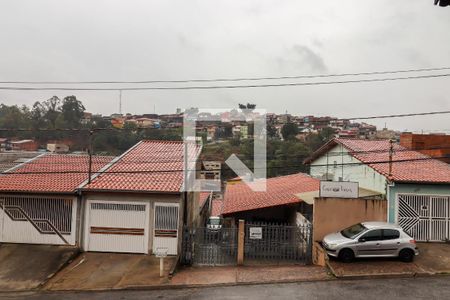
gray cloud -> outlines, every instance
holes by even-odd
[[[139,80],[296,75],[319,73],[334,73],[405,69],[450,65],[449,9],[435,7],[431,1],[391,0],[365,0],[363,6],[359,0],[325,1],[295,0],[212,1],[206,0],[187,1],[183,0],[88,1],[60,0],[21,1],[4,0],[0,4],[0,80],[81,80]],[[154,110],[161,113],[174,111],[176,107],[196,106],[217,108],[231,106],[243,101],[252,100],[261,108],[280,113],[286,111],[296,114],[334,115],[340,117],[450,109],[450,86],[447,78],[398,82],[256,89],[128,92],[123,95],[123,109],[133,113]],[[0,91],[0,100],[8,104],[31,104],[37,100],[45,100],[55,94],[62,97],[73,93],[83,100],[89,111],[108,114],[118,111],[118,95],[113,92],[30,92]],[[448,116],[387,120],[388,126],[400,129],[420,130],[449,128]],[[373,122],[383,127],[385,120]]]

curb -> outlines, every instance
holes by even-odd
[[[335,281],[336,279],[332,277],[327,278],[319,279],[308,280],[310,279],[292,280],[285,280],[263,281],[236,282],[223,283],[207,284],[179,284],[173,285],[169,284],[165,285],[138,286],[131,286],[116,288],[103,288],[99,289],[79,290],[40,290],[45,293],[60,292],[87,292],[94,291],[98,292],[115,291],[122,291],[133,290],[137,291],[142,290],[157,290],[180,289],[210,288],[219,287],[241,286],[252,285],[279,284],[297,283],[316,282]]]
[[[331,275],[327,278],[308,280],[310,279],[292,280],[257,281],[243,282],[234,282],[210,284],[184,284],[172,285],[168,284],[147,286],[130,286],[118,288],[107,288],[93,289],[79,290],[75,289],[59,290],[49,290],[43,289],[37,290],[5,291],[0,292],[0,295],[4,293],[24,293],[29,292],[54,293],[63,293],[72,292],[76,293],[93,292],[103,292],[126,291],[164,290],[175,289],[185,289],[208,288],[222,287],[241,286],[254,285],[277,284],[302,283],[308,283],[332,281],[359,280],[399,278],[412,278],[435,277],[439,277],[450,276],[448,273],[424,273],[404,274],[400,274],[396,274],[370,275],[340,277],[336,278]]]

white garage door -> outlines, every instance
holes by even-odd
[[[414,194],[400,194],[398,197],[398,223],[404,230],[418,241],[445,241],[450,239],[450,197],[444,196],[416,195]]]
[[[148,205],[144,203],[116,202],[99,201],[88,201],[87,226],[86,231],[87,235],[86,246],[86,251],[112,252],[135,253],[148,253]]]

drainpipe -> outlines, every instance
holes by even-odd
[[[396,223],[396,219],[395,215],[396,215],[395,207],[396,207],[395,203],[396,199],[392,199],[392,201],[390,197],[391,195],[391,191],[389,190],[395,186],[395,183],[390,181],[388,178],[386,185],[386,189],[387,205],[387,221],[390,223]],[[394,219],[392,220],[389,219],[390,215],[391,206],[393,206],[394,212]]]
[[[76,224],[76,229],[75,227],[76,233],[76,245],[80,248],[78,249],[82,249],[83,242],[83,238],[84,228],[83,230],[84,224],[84,204],[82,200],[82,196],[81,191],[79,188],[76,192],[77,203]]]

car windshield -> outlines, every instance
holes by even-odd
[[[359,234],[367,230],[367,228],[360,223],[359,223],[345,229],[341,231],[341,233],[344,237],[352,239],[356,237]]]
[[[210,219],[209,222],[210,225],[220,225],[220,219]]]

